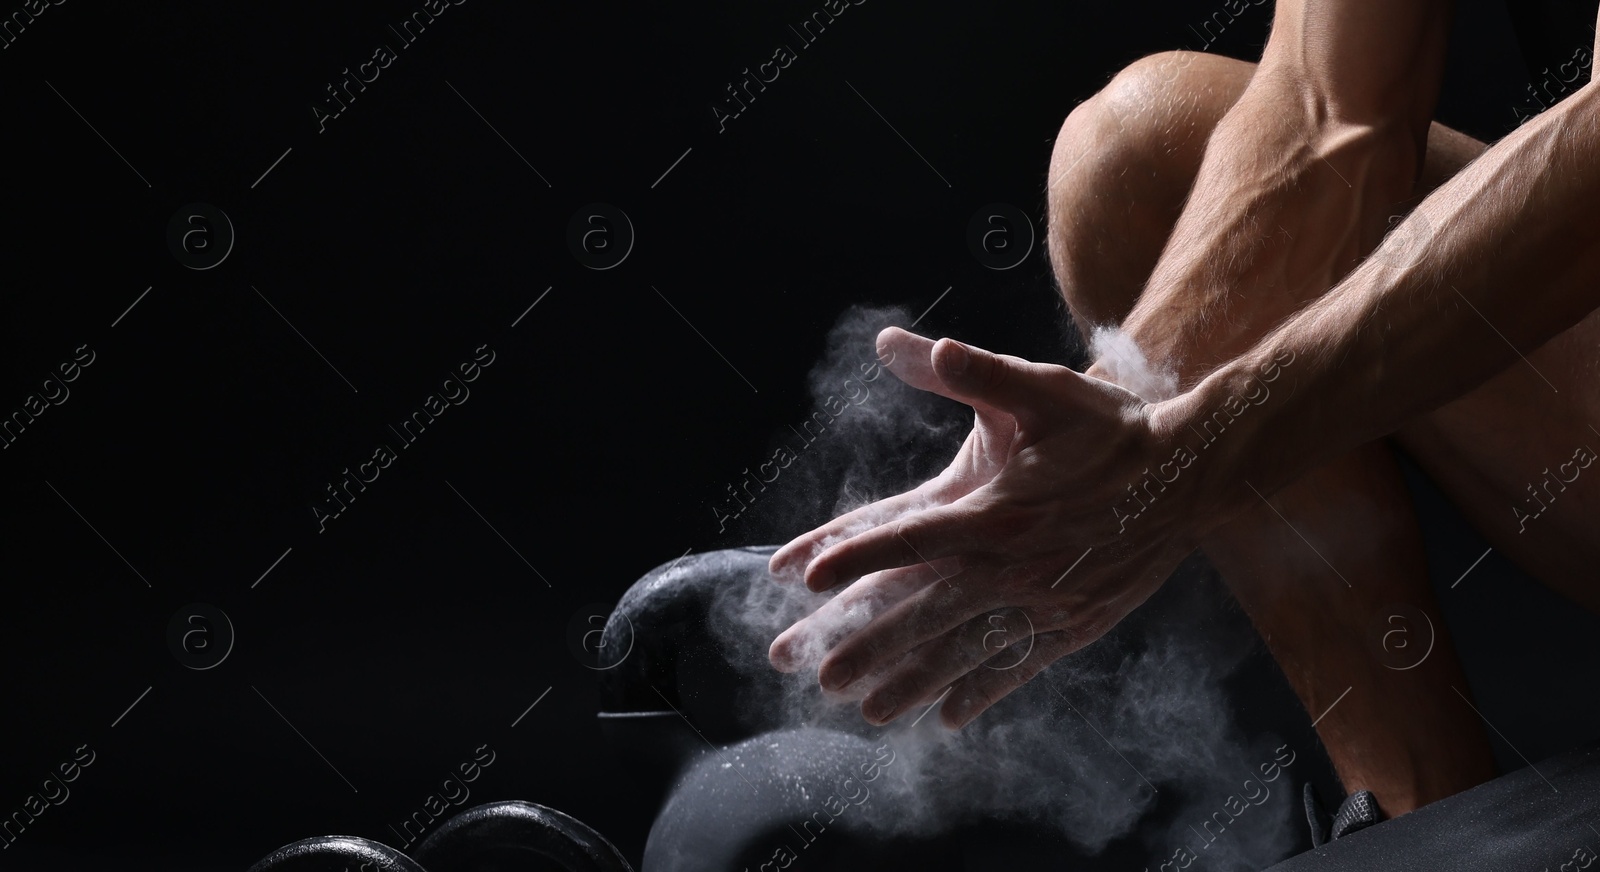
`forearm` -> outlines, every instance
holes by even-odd
[[[1153,409],[1156,430],[1173,436],[1212,421],[1229,423],[1228,435],[1209,450],[1208,500],[1218,507],[1255,499],[1248,488],[1267,494],[1346,449],[1390,432],[1409,419],[1459,396],[1511,364],[1600,305],[1600,94],[1591,84],[1506,138],[1426,199],[1395,232],[1418,241],[1407,259],[1368,259],[1335,288],[1185,394]],[[1283,374],[1270,385],[1271,398],[1245,415],[1237,397],[1261,396],[1260,373],[1276,365]]]
[[[1154,364],[1175,371],[1181,387],[1193,385],[1213,367],[1245,350],[1271,327],[1335,285],[1380,239],[1389,213],[1410,194],[1419,164],[1419,145],[1409,130],[1394,126],[1367,126],[1314,117],[1301,105],[1292,82],[1256,80],[1215,130],[1186,207],[1139,301],[1121,326]],[[1249,318],[1238,317],[1239,301],[1248,301]]]
[[[1399,40],[1417,60],[1384,68],[1382,77],[1350,62],[1329,63],[1379,23],[1353,15],[1322,23],[1312,11],[1285,7],[1274,27],[1274,38],[1249,84],[1212,133],[1186,205],[1137,304],[1121,325],[1150,361],[1177,374],[1180,386],[1190,387],[1217,365],[1247,349],[1270,328],[1330,289],[1379,242],[1399,204],[1411,197],[1423,162],[1434,84],[1426,58],[1433,53],[1425,36]],[[1425,17],[1403,17],[1401,23],[1381,23],[1387,29],[1426,30]],[[1407,88],[1384,87],[1387,77],[1404,75]]]

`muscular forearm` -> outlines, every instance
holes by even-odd
[[[1506,138],[1426,199],[1396,231],[1416,242],[1406,258],[1370,258],[1335,288],[1186,394],[1154,407],[1153,420],[1159,433],[1177,434],[1211,421],[1228,424],[1226,436],[1209,448],[1204,497],[1218,508],[1253,502],[1249,487],[1266,494],[1344,450],[1393,430],[1410,418],[1457,397],[1519,359],[1600,304],[1600,94],[1592,84]],[[1283,372],[1270,387],[1271,398],[1245,414],[1237,398],[1262,396],[1258,373],[1276,369]]]
[[[1329,289],[1377,244],[1398,204],[1411,197],[1424,150],[1426,130],[1404,113],[1378,103],[1332,107],[1301,59],[1281,52],[1265,59],[1249,85],[1212,134],[1186,206],[1138,304],[1121,325],[1153,363],[1174,371],[1185,388],[1253,344],[1265,331]],[[1253,317],[1240,319],[1231,310],[1246,299]]]

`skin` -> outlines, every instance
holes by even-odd
[[[831,650],[818,675],[823,686],[863,696],[863,716],[881,724],[951,690],[940,719],[958,727],[1057,658],[1092,642],[1146,598],[1189,551],[1203,546],[1253,617],[1310,712],[1324,711],[1347,686],[1353,692],[1318,725],[1346,785],[1374,788],[1385,811],[1394,815],[1492,775],[1477,722],[1446,706],[1466,688],[1449,647],[1416,672],[1387,673],[1357,652],[1377,598],[1434,608],[1420,577],[1414,529],[1380,436],[1403,444],[1500,550],[1579,602],[1600,601],[1583,571],[1600,553],[1593,521],[1599,475],[1575,479],[1574,447],[1600,444],[1594,384],[1599,247],[1594,239],[1600,99],[1589,85],[1488,150],[1427,121],[1438,89],[1445,5],[1347,2],[1281,3],[1259,70],[1216,69],[1217,59],[1161,55],[1069,116],[1051,173],[1052,258],[1068,304],[1082,325],[1118,320],[1149,356],[1181,375],[1181,395],[1143,398],[1089,375],[887,330],[879,346],[900,378],[974,406],[975,430],[947,471],[910,494],[883,501],[798,538],[773,557],[772,570],[820,589],[849,584],[836,602],[873,598],[882,611]],[[1020,607],[1037,633],[1029,659],[1009,671],[983,669],[988,611]],[[1156,146],[1142,175],[1125,172],[1138,153],[1080,162],[1085,139]],[[1246,409],[1203,454],[1173,462],[1218,408]],[[1102,247],[1075,229],[1119,214],[1089,205],[1110,193],[1135,203]],[[1411,251],[1366,259],[1396,212],[1432,191],[1393,234],[1421,241]],[[1365,583],[1347,598],[1295,546],[1287,531]],[[1126,490],[1149,468],[1173,482],[1145,507]],[[804,620],[773,643],[773,663],[784,669]],[[1552,468],[1562,480],[1535,505],[1527,490]],[[1371,517],[1359,535],[1340,534],[1354,516]],[[1365,559],[1350,538],[1377,542]]]
[[[1467,687],[1433,594],[1417,519],[1389,448],[1371,443],[1323,465],[1207,536],[1200,546],[1245,609],[1304,704],[1348,789],[1371,789],[1389,817],[1481,782],[1495,773],[1485,730],[1453,689]],[[1123,326],[1189,387],[1277,324],[1288,310],[1315,297],[1307,285],[1298,294],[1277,281],[1237,279],[1231,300],[1210,292],[1206,282],[1150,282],[1151,274],[1200,172],[1205,147],[1252,80],[1256,65],[1221,57],[1172,53],[1138,61],[1067,119],[1052,160],[1050,246],[1063,297],[1080,326],[1123,322],[1137,303],[1146,318]],[[1422,172],[1411,190],[1417,200],[1482,152],[1484,145],[1436,123],[1431,128]],[[1182,343],[1197,315],[1222,328],[1202,342]],[[1335,183],[1317,196],[1352,198],[1358,189],[1324,167]],[[1244,399],[1265,404],[1280,384],[1261,382]],[[1087,373],[1115,381],[1116,368],[1099,361]],[[1290,276],[1280,263],[1268,277]],[[1192,448],[1208,453],[1200,433]]]

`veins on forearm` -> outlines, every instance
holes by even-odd
[[[1261,335],[1331,287],[1378,241],[1390,204],[1406,198],[1415,172],[1414,147],[1406,133],[1369,126],[1333,125],[1299,117],[1289,96],[1267,90],[1245,94],[1216,130],[1182,216],[1140,299],[1124,325],[1151,357],[1177,370],[1187,386],[1258,339]]]

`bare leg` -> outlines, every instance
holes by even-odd
[[[1450,687],[1466,688],[1448,633],[1434,603],[1411,501],[1386,445],[1372,443],[1318,470],[1216,533],[1202,546],[1252,619],[1312,717],[1346,788],[1373,790],[1385,812],[1394,816],[1479,783],[1495,774],[1484,729]],[[1302,299],[1229,299],[1227,311],[1201,311],[1196,300],[1141,298],[1144,285],[1186,200],[1211,130],[1247,85],[1254,65],[1225,58],[1171,53],[1138,61],[1068,117],[1057,143],[1050,176],[1050,251],[1064,298],[1081,329],[1122,321],[1137,303],[1146,315],[1141,345],[1188,384],[1240,351],[1307,301]],[[1162,328],[1192,317],[1220,318],[1228,324],[1227,338],[1205,351],[1205,359],[1176,359],[1161,343]],[[1430,655],[1412,668],[1383,658],[1373,639],[1394,628],[1409,634],[1420,656],[1429,629],[1406,622],[1387,624],[1396,604],[1421,611],[1437,636]],[[1483,148],[1462,134],[1434,125],[1423,183],[1436,186]]]
[[[1600,556],[1600,467],[1592,463],[1600,446],[1600,354],[1600,313],[1594,313],[1470,394],[1404,427],[1398,439],[1463,511],[1495,549],[1505,553],[1529,573],[1587,608],[1600,613],[1600,587],[1595,569]],[[1485,342],[1501,342],[1485,324]]]

